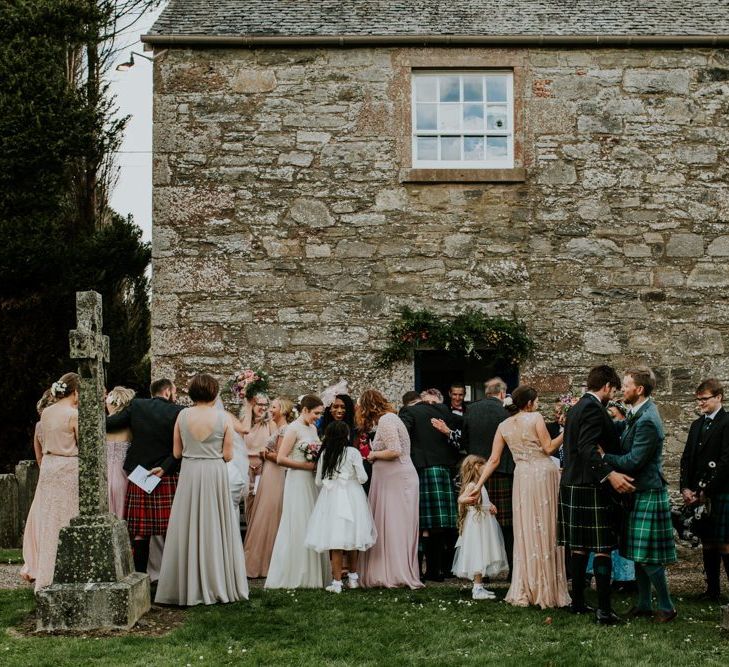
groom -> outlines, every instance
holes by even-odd
[[[622,384],[613,367],[602,365],[591,368],[587,378],[587,391],[580,400],[567,414],[564,435],[565,464],[560,487],[559,516],[559,542],[571,549],[572,602],[570,609],[574,614],[594,611],[584,600],[585,576],[590,552],[596,552],[593,566],[597,588],[598,604],[595,617],[598,624],[613,625],[620,620],[611,608],[611,551],[618,546],[617,531],[619,510],[611,498],[610,487],[620,494],[633,492],[632,478],[615,470],[602,458],[602,453],[620,453],[617,430],[605,408]]]

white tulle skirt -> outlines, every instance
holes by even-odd
[[[323,483],[315,508],[309,521],[305,543],[307,547],[321,553],[328,550],[337,549],[348,551],[365,551],[375,544],[377,533],[370,508],[362,486],[357,480],[327,479]]]
[[[480,506],[476,508],[470,508],[465,518],[462,533],[457,541],[452,573],[459,578],[473,579],[474,575],[480,574],[486,577],[493,577],[509,569],[502,532],[496,518],[485,509]]]

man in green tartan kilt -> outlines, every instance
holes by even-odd
[[[637,367],[626,372],[622,384],[624,402],[630,406],[626,425],[621,437],[621,454],[606,453],[603,460],[613,467],[632,476],[635,488],[634,501],[625,523],[620,542],[620,555],[635,562],[638,597],[636,604],[627,614],[632,617],[651,616],[662,623],[674,620],[677,612],[671,599],[664,565],[677,561],[666,481],[662,471],[662,453],[665,436],[661,419],[655,404],[650,398],[656,382],[654,373],[648,367]],[[652,587],[657,595],[657,610],[652,609]]]

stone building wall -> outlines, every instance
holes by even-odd
[[[729,365],[724,354],[728,334],[729,186],[727,182],[729,137],[729,54],[726,50],[388,49],[170,50],[155,61],[153,375],[173,375],[183,387],[189,375],[202,368],[224,377],[244,366],[263,365],[273,374],[276,390],[295,395],[347,376],[356,391],[373,384],[395,397],[412,384],[412,369],[406,364],[387,372],[375,368],[372,360],[399,305],[426,306],[446,314],[470,304],[496,314],[518,313],[527,323],[540,348],[521,373],[550,393],[578,387],[592,363],[609,362],[620,368],[639,361],[651,364],[661,379],[657,399],[668,428],[669,452],[679,451],[693,409],[692,392],[699,379],[712,374],[729,381]],[[527,177],[518,183],[402,183],[409,138],[403,122],[409,107],[411,63],[435,57],[459,67],[509,61],[519,68],[520,160]]]

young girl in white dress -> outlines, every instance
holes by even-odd
[[[315,424],[323,412],[323,405],[319,396],[307,395],[300,400],[301,412],[300,417],[290,424],[280,444],[276,463],[288,469],[285,480],[282,512],[264,588],[271,589],[322,588],[330,575],[329,559],[326,554],[320,554],[308,548],[305,544],[307,527],[316,503],[318,490],[314,482],[315,463],[308,458],[307,450],[311,445],[318,446],[320,442]]]
[[[460,536],[457,542],[452,572],[456,577],[473,579],[472,599],[476,600],[491,599],[495,598],[495,594],[483,586],[483,577],[493,577],[508,570],[508,565],[502,532],[496,518],[496,507],[490,503],[486,488],[482,487],[479,501],[473,503],[471,496],[486,461],[481,456],[469,455],[464,460],[461,467],[461,494],[458,499]]]
[[[362,486],[368,479],[359,449],[350,445],[350,434],[348,425],[343,421],[334,421],[327,426],[324,435],[323,450],[318,462],[315,484],[322,489],[309,523],[306,538],[306,546],[319,553],[330,551],[333,575],[333,580],[326,590],[333,593],[342,593],[342,573],[344,552],[347,552],[349,568],[348,587],[359,588],[359,577],[357,572],[358,552],[368,550],[375,542],[377,535],[371,511]]]

